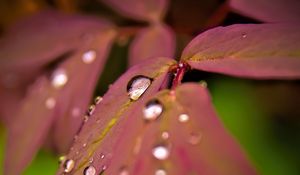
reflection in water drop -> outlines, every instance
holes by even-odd
[[[186,114],[180,114],[178,118],[179,121],[185,123],[183,122],[187,122],[189,120],[189,116]]]
[[[55,70],[52,74],[52,78],[51,82],[52,86],[58,89],[62,87],[67,83],[68,79],[68,77],[64,69],[59,69]]]
[[[65,161],[64,166],[64,172],[67,173],[71,172],[73,169],[75,165],[75,164],[74,160],[70,159],[69,159]]]
[[[96,170],[95,167],[91,166],[89,166],[85,168],[83,172],[84,175],[95,175],[96,174]]]
[[[149,101],[146,105],[146,106],[143,111],[143,116],[145,120],[154,120],[158,118],[161,114],[163,111],[163,107],[159,101],[157,100],[151,100],[153,101]]]
[[[188,142],[193,145],[195,145],[199,143],[201,141],[202,135],[203,134],[199,133],[192,132],[189,137]]]
[[[140,75],[132,78],[129,82],[127,86],[127,90],[129,98],[132,100],[138,100],[141,95],[148,89],[151,84],[151,79],[147,77]]]
[[[152,153],[155,158],[160,160],[164,160],[168,158],[169,154],[169,151],[167,147],[162,145],[158,145],[160,146],[157,146],[152,149]]]
[[[82,61],[87,64],[89,64],[93,62],[96,58],[96,51],[92,50],[90,50],[86,52],[82,55]]]
[[[96,103],[94,104],[99,104],[103,99],[101,96],[97,96],[94,101]]]
[[[162,169],[159,169],[155,171],[155,175],[167,175],[166,171]]]
[[[46,99],[45,106],[46,104],[46,108],[51,109],[53,109],[55,107],[56,103],[56,100],[52,97],[48,97],[50,98]]]

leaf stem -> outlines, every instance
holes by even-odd
[[[185,62],[180,62],[171,70],[174,72],[175,76],[172,82],[172,84],[171,89],[175,89],[178,85],[180,85],[185,73],[190,69],[190,66]]]

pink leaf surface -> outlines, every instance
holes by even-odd
[[[73,158],[77,168],[72,173],[81,175],[86,167],[94,167],[98,173],[103,172],[106,174],[130,174],[134,175],[143,174],[148,175],[158,173],[158,171],[163,171],[169,174],[179,175],[184,174],[256,174],[255,170],[235,141],[224,128],[218,119],[211,104],[208,92],[205,88],[195,84],[187,84],[181,86],[174,91],[165,90],[160,92],[155,96],[151,95],[137,101],[138,104],[133,106],[127,111],[122,114],[122,119],[113,126],[107,135],[103,135],[98,133],[108,132],[107,127],[99,131],[89,125],[90,130],[85,132],[86,140],[92,139],[96,135],[102,137],[96,141],[88,143],[84,148],[84,140],[79,139],[67,158]],[[153,99],[158,100],[163,106],[163,113],[155,120],[149,121],[145,121],[143,110],[148,101]],[[184,121],[178,119],[181,114],[188,114],[188,119]],[[156,146],[163,146],[159,148],[166,148],[167,154],[163,154],[164,150],[155,151]],[[85,161],[77,158],[84,155]],[[113,120],[108,118],[108,124]],[[95,126],[96,121],[92,121]]]
[[[119,13],[126,17],[128,17],[137,20],[153,22],[154,21],[160,21],[164,16],[166,12],[168,4],[169,4],[169,0],[125,0],[121,1],[117,0],[101,0],[105,3],[113,8]]]
[[[205,32],[196,37],[184,50],[182,56],[182,60],[187,61],[191,66],[193,68],[205,71],[226,74],[234,76],[261,79],[296,79],[300,78],[300,25],[283,23],[284,24],[260,24],[234,25],[226,27],[219,27]]]
[[[71,159],[75,161],[75,168],[71,171],[75,174],[82,174],[87,165],[94,165],[97,171],[98,171],[110,164],[113,152],[119,138],[126,132],[124,123],[131,117],[128,114],[136,115],[131,113],[136,107],[140,106],[149,98],[158,91],[165,82],[167,73],[169,69],[169,67],[175,64],[174,60],[163,58],[149,60],[143,64],[138,65],[133,67],[119,78],[110,88],[106,94],[105,94],[101,103],[97,105],[95,112],[84,126],[73,146],[67,156],[67,159]],[[152,83],[141,97],[136,101],[131,100],[128,95],[127,90],[128,83],[131,82],[132,78],[141,75],[152,79]],[[58,172],[60,175],[64,170],[63,164]],[[131,126],[134,127],[135,120]]]
[[[296,0],[250,0],[252,1],[246,0],[230,0],[230,5],[232,9],[239,13],[267,22],[299,22],[300,10],[300,1]]]
[[[21,108],[17,113],[16,118],[12,124],[8,129],[8,138],[5,165],[5,174],[12,174],[10,175],[20,174],[32,159],[45,140],[49,130],[51,136],[47,141],[51,142],[57,152],[66,152],[72,142],[74,136],[78,130],[82,122],[83,114],[87,108],[93,94],[94,88],[97,82],[99,76],[105,64],[106,58],[114,37],[116,33],[113,29],[106,26],[89,33],[93,37],[86,41],[82,41],[80,48],[77,48],[73,55],[64,61],[51,73],[51,77],[43,76],[39,78],[33,87],[29,87],[29,92],[22,102]],[[57,71],[62,71],[63,78],[59,78],[55,82],[54,73]],[[89,59],[84,59],[85,54],[93,52]],[[77,111],[74,115],[74,109]]]
[[[130,46],[129,53],[129,63],[130,65],[134,65],[144,60],[149,58],[160,57],[172,57],[174,56],[176,40],[175,35],[172,30],[172,29],[167,26],[163,24],[157,24],[144,29],[139,32],[133,42]]]

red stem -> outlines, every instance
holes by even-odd
[[[175,89],[178,85],[180,85],[185,73],[189,68],[189,65],[188,64],[183,62],[179,62],[174,69],[176,69],[176,71],[175,76],[173,80],[171,89]]]

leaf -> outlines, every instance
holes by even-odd
[[[258,24],[236,25],[225,27],[219,27],[205,32],[196,37],[184,50],[181,58],[189,63],[193,68],[205,71],[226,74],[234,76],[261,79],[296,79],[300,77],[300,26],[297,24]]]
[[[81,147],[83,142],[78,143],[74,145],[74,151],[69,154],[70,157],[76,155],[75,150],[79,151],[82,156],[90,156],[91,162],[86,161],[82,163],[75,158],[76,165],[81,167],[80,170],[76,169],[73,173],[82,173],[85,167],[91,166],[95,168],[99,174],[105,166],[104,174],[121,174],[127,172],[127,174],[154,174],[158,170],[164,171],[170,174],[256,174],[250,163],[247,160],[243,152],[234,140],[223,127],[221,123],[218,119],[211,104],[208,92],[205,88],[195,84],[187,84],[181,86],[174,91],[165,90],[160,92],[154,96],[147,96],[147,99],[140,99],[139,104],[129,110],[122,115],[122,118],[100,142],[94,145],[87,144],[86,148]],[[154,99],[158,100],[163,106],[163,113],[155,121],[145,121],[142,110],[148,101]],[[156,159],[153,155],[153,151],[156,146],[165,146],[169,154],[164,158],[163,150],[156,152]],[[183,113],[188,115],[189,118],[184,122],[180,122],[178,116]],[[90,134],[95,133],[101,133],[93,127],[89,131]],[[93,147],[95,149],[95,153],[90,154]],[[157,157],[161,159],[157,161]]]
[[[272,0],[268,1],[268,0],[263,1],[259,0],[254,0],[250,1],[246,0],[230,0],[230,5],[234,11],[266,22],[299,22],[300,10],[300,1],[296,0]]]
[[[137,20],[152,22],[156,21],[160,21],[164,16],[166,12],[168,4],[169,4],[169,0],[125,0],[121,1],[117,0],[101,0],[105,3],[113,8],[119,13],[124,16],[130,18]]]
[[[80,43],[83,44],[75,51],[74,55],[62,62],[53,72],[51,78],[45,75],[39,78],[35,84],[29,88],[30,93],[23,100],[21,108],[17,113],[16,118],[13,123],[9,128],[5,166],[5,174],[20,174],[32,159],[45,140],[48,133],[50,132],[52,136],[50,140],[57,152],[66,152],[72,141],[73,137],[79,129],[82,119],[78,118],[86,109],[91,98],[100,73],[101,73],[114,37],[116,33],[111,29],[104,27],[92,33],[93,38],[88,41]],[[58,79],[58,84],[54,82],[53,74],[57,71],[63,71],[63,84],[61,78]],[[92,52],[96,55],[92,60],[84,61],[83,57],[87,52]],[[78,111],[76,115],[72,115],[74,108]]]
[[[134,65],[145,60],[145,59],[157,57],[174,57],[176,39],[172,29],[167,26],[163,24],[156,24],[158,25],[153,25],[144,29],[139,32],[133,42],[130,46],[129,53],[129,59],[130,65]]]
[[[97,106],[94,114],[84,126],[67,157],[69,159],[73,159],[75,162],[75,167],[72,171],[72,173],[82,173],[90,160],[93,159],[93,163],[98,171],[104,165],[108,164],[110,160],[110,156],[119,138],[124,132],[124,124],[127,120],[128,114],[144,103],[146,99],[152,96],[158,91],[165,82],[169,67],[175,64],[174,60],[163,58],[156,59],[151,59],[146,61],[145,63],[134,66],[124,74],[112,85],[104,96],[102,102]],[[152,83],[142,96],[136,101],[129,99],[127,91],[127,85],[134,77],[141,75],[152,79]],[[58,172],[60,175],[63,171],[63,164]],[[131,126],[134,126],[135,121]],[[104,160],[101,159],[104,155]]]
[[[75,50],[84,42],[92,37],[92,33],[102,28],[110,28],[111,24],[104,20],[96,18],[81,16],[72,16],[53,11],[46,11],[34,16],[26,18],[14,25],[11,29],[0,41],[0,76],[13,75],[22,83],[33,79],[32,77],[38,74],[46,65]]]

